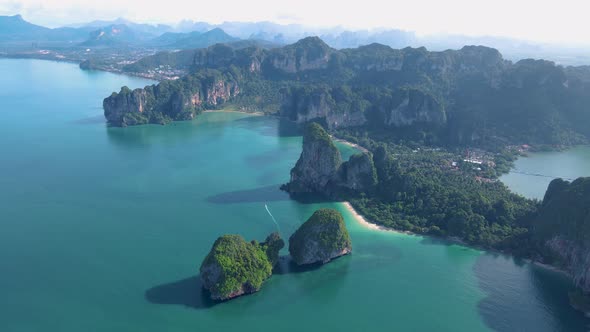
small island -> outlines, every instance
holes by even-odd
[[[253,242],[246,242],[242,236],[236,235],[223,235],[216,240],[210,252],[204,260],[200,268],[200,277],[204,288],[210,292],[211,299],[220,301],[231,299],[246,294],[250,294],[260,290],[265,280],[271,276],[273,267],[278,261],[279,252],[284,246],[284,242],[277,233],[270,234],[264,243]]]
[[[352,247],[351,240],[342,216],[339,212],[333,209],[319,209],[304,223],[300,227],[289,239],[289,252],[294,262],[298,265],[305,265],[319,263],[324,264],[338,257],[352,253]]]
[[[203,286],[210,294],[211,299],[217,301],[229,300],[239,296],[254,293],[260,290],[263,284],[273,274],[273,269],[280,259],[279,252],[286,244],[277,232],[269,235],[262,244],[255,241],[247,242],[241,235],[223,235],[215,241],[209,253],[205,258],[200,267],[200,278]],[[342,216],[338,211],[331,209],[318,209],[289,239],[289,251],[294,262],[298,265],[304,265],[318,263],[324,264],[335,258],[351,253],[352,249],[351,241]]]

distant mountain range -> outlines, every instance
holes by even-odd
[[[16,44],[26,42],[26,43],[42,41],[51,42],[60,41],[64,42],[77,41],[82,41],[87,38],[92,29],[87,27],[77,28],[71,28],[67,27],[52,29],[33,24],[26,21],[19,15],[13,16],[0,16],[0,44],[4,45],[9,44]]]
[[[460,35],[418,36],[414,32],[392,29],[351,31],[340,27],[328,28],[312,28],[297,24],[283,25],[271,22],[226,22],[219,24],[212,24],[204,22],[182,21],[175,25],[156,25],[136,23],[122,18],[108,21],[96,21],[78,24],[52,29],[26,22],[19,14],[14,16],[0,16],[0,48],[29,46],[33,43],[39,47],[67,47],[71,46],[92,47],[129,47],[175,49],[186,49],[207,47],[216,43],[234,42],[240,40],[257,40],[273,46],[285,45],[309,36],[318,36],[332,47],[338,49],[353,48],[374,43],[384,44],[394,48],[415,47],[424,46],[430,50],[437,51],[449,49],[459,49],[465,45],[483,45],[498,49],[508,60],[519,60],[525,58],[543,58],[565,65],[590,64],[590,47],[569,47],[529,42],[515,39],[496,37],[473,37]]]
[[[156,38],[150,41],[150,45],[183,49],[203,48],[218,43],[223,43],[234,42],[240,40],[227,34],[226,32],[219,28],[215,28],[205,32],[194,31],[187,33],[183,33],[167,32]]]
[[[174,49],[186,49],[207,47],[217,43],[223,43],[239,41],[240,39],[229,35],[219,28],[212,28],[201,31],[177,32],[171,26],[159,25],[137,24],[124,19],[118,19],[111,21],[95,21],[88,23],[53,29],[33,24],[24,20],[19,14],[14,16],[0,16],[0,47],[20,47],[34,44],[38,47],[70,47],[74,46],[85,47],[117,48],[124,47],[140,47]]]

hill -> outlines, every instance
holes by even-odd
[[[590,135],[590,128],[583,124],[590,122],[590,76],[584,67],[562,67],[548,61],[527,59],[514,63],[504,59],[497,50],[481,46],[466,46],[459,50],[431,52],[424,48],[393,49],[385,45],[373,44],[353,49],[335,50],[317,37],[309,37],[287,46],[271,49],[255,47],[236,50],[230,47],[214,46],[201,50],[159,55],[142,60],[124,69],[137,72],[152,64],[186,69],[194,74],[176,83],[179,89],[184,89],[183,82],[193,80],[201,71],[216,70],[224,76],[233,76],[232,82],[238,85],[239,93],[228,101],[242,108],[279,112],[283,116],[299,123],[318,120],[332,130],[358,128],[391,139],[408,139],[432,145],[462,145],[503,146],[509,144],[536,144],[569,145],[587,142]],[[165,115],[170,110],[165,107],[156,111]],[[187,109],[201,106],[186,104]],[[156,99],[171,97],[163,94]],[[196,91],[183,90],[190,95]]]

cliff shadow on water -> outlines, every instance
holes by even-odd
[[[259,203],[294,200],[303,204],[330,203],[335,201],[320,195],[311,193],[297,194],[288,193],[279,189],[283,184],[277,184],[253,189],[231,191],[211,196],[207,198],[207,202],[215,204],[227,204],[250,203]]]
[[[302,265],[297,265],[293,259],[288,255],[282,257],[280,257],[279,261],[273,270],[273,274],[280,275],[295,274],[309,272],[318,270],[326,264],[318,263]],[[332,264],[336,261],[340,263],[345,263],[343,268],[341,268],[343,272],[347,269],[348,261],[346,260],[347,256],[336,257],[338,258],[333,259]]]
[[[190,138],[199,134],[199,130],[193,122],[187,121],[185,122],[178,122],[172,123],[166,126],[156,125],[151,124],[124,128],[105,126],[108,141],[115,147],[125,150],[132,150],[138,148],[142,148],[149,147],[155,144],[159,144],[170,145],[187,142]],[[212,135],[215,136],[214,131],[212,131]]]
[[[279,191],[280,185],[278,184],[253,189],[232,191],[223,193],[208,197],[207,202],[215,204],[228,204],[247,203],[266,202],[287,201],[290,199],[288,194],[280,190]]]
[[[72,121],[73,124],[80,125],[86,125],[105,124],[106,126],[106,119],[105,121],[104,115],[96,115],[94,116],[89,116],[82,118],[77,119]]]
[[[172,282],[158,285],[146,290],[145,297],[150,303],[159,304],[176,305],[180,305],[197,309],[207,309],[219,303],[210,299],[208,291],[204,289],[201,281],[200,276],[194,276]]]
[[[261,134],[265,136],[294,137],[302,136],[302,129],[294,122],[283,117],[273,116],[252,116],[239,119],[235,121],[237,124],[241,125],[245,128],[258,131]]]
[[[487,252],[479,256],[473,268],[480,289],[486,296],[479,301],[477,307],[479,313],[486,325],[495,331],[502,332],[514,331],[516,326],[534,327],[534,331],[587,331],[590,321],[582,312],[571,310],[568,293],[575,288],[568,276],[562,272],[531,264],[525,260],[498,253]]]

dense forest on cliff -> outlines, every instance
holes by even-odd
[[[349,198],[354,207],[362,214],[372,221],[385,226],[416,233],[458,238],[468,243],[492,248],[514,250],[518,241],[528,236],[528,226],[534,218],[539,203],[513,193],[500,181],[483,178],[475,175],[470,171],[474,166],[468,165],[463,169],[449,165],[448,160],[438,152],[405,153],[397,146],[378,144],[373,155],[378,181],[374,192],[360,194]]]
[[[303,151],[291,174],[291,181],[283,187],[297,199],[309,193],[319,194],[335,200],[348,200],[364,216],[372,222],[399,230],[446,237],[454,237],[468,243],[491,248],[511,250],[526,255],[532,250],[529,246],[518,247],[524,243],[531,242],[529,230],[538,210],[539,203],[510,192],[493,174],[494,164],[484,165],[475,165],[468,162],[452,162],[457,156],[451,152],[434,149],[411,148],[405,145],[389,144],[366,138],[355,141],[369,150],[342,163],[340,154],[323,128],[315,122],[306,126],[303,142]],[[482,171],[475,168],[486,168],[490,178],[480,176]],[[504,156],[498,153],[496,159],[501,160]]]
[[[298,122],[320,121],[330,129],[361,127],[383,136],[422,141],[427,144],[448,145],[499,145],[513,143],[566,145],[587,142],[590,130],[585,124],[590,120],[590,73],[583,67],[562,67],[548,61],[527,59],[514,63],[504,60],[497,50],[481,46],[466,46],[459,50],[430,52],[423,48],[408,48],[397,50],[383,45],[373,44],[353,49],[335,50],[316,37],[310,37],[288,46],[268,50],[255,47],[236,48],[220,44],[203,49],[157,54],[127,66],[128,72],[139,72],[163,65],[189,70],[191,74],[173,83],[161,82],[162,88],[152,87],[140,91],[146,95],[135,104],[125,102],[134,91],[121,91],[118,103],[105,103],[105,114],[111,125],[129,125],[149,122],[156,123],[187,119],[185,112],[196,115],[201,109],[232,106],[242,109],[277,113]],[[122,119],[128,112],[142,119],[128,123]]]

